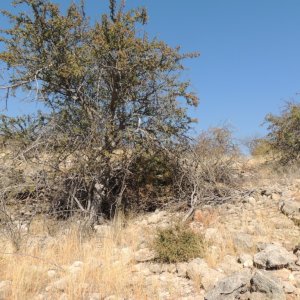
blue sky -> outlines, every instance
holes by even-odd
[[[238,138],[246,138],[256,134],[261,135],[265,133],[265,129],[260,126],[268,112],[277,113],[285,101],[292,97],[297,100],[296,93],[300,92],[300,0],[188,0],[184,1],[164,0],[126,0],[127,8],[139,6],[144,6],[148,8],[149,22],[146,29],[150,34],[164,40],[172,46],[181,45],[184,52],[198,51],[202,54],[199,58],[186,62],[187,69],[185,76],[191,80],[193,88],[198,94],[200,98],[200,104],[198,108],[190,111],[192,115],[198,118],[199,122],[195,127],[196,131],[228,123],[234,127]],[[107,10],[108,0],[86,0],[87,13],[93,20]],[[27,106],[27,108],[15,101],[9,104],[9,113],[27,112],[36,106]],[[1,0],[0,9],[10,9],[10,0]],[[64,8],[69,4],[71,0],[55,0]],[[0,23],[6,25],[3,19]]]

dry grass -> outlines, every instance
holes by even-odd
[[[236,256],[238,252],[233,240],[231,233],[221,224],[218,224],[217,228],[220,233],[222,237],[222,240],[217,243],[218,244],[212,243],[208,249],[208,250],[205,255],[205,259],[208,265],[213,268],[217,267],[223,260],[225,256],[229,255]]]
[[[82,299],[93,293],[99,293],[101,299],[107,296],[112,295],[125,297],[134,296],[134,299],[146,299],[146,293],[143,288],[143,281],[139,278],[135,283],[133,276],[131,251],[135,248],[136,229],[129,225],[125,228],[120,229],[120,224],[116,223],[111,231],[104,237],[98,237],[94,234],[88,237],[84,236],[81,229],[76,225],[72,224],[65,233],[55,237],[46,236],[28,236],[18,253],[14,251],[9,240],[2,237],[0,259],[0,280],[12,280],[12,286],[5,299],[33,299],[39,294],[44,294],[46,290],[48,299],[58,299],[61,294],[65,293],[69,299]],[[70,266],[77,261],[83,262],[83,266],[76,272],[72,272]],[[53,278],[47,274],[53,273]]]
[[[195,213],[194,217],[194,221],[200,223],[206,228],[210,227],[212,225],[216,224],[219,218],[219,214],[217,210],[218,209],[208,209],[204,210],[196,210]]]

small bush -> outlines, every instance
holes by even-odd
[[[159,229],[156,237],[154,243],[154,248],[158,255],[158,260],[162,262],[168,263],[185,262],[197,257],[203,257],[205,250],[205,243],[204,239],[201,235],[197,234],[187,227],[186,226],[177,224],[165,229]]]

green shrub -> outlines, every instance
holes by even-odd
[[[251,155],[254,156],[264,156],[268,155],[272,153],[272,148],[270,142],[270,141],[265,138],[256,138],[250,141],[252,142],[249,143],[249,147]]]
[[[296,103],[288,102],[284,108],[281,112],[279,116],[275,116],[271,114],[267,115],[266,120],[268,124],[268,128],[269,132],[267,138],[272,149],[278,156],[280,160],[283,164],[299,161],[300,157],[300,103]]]
[[[197,257],[203,257],[205,250],[206,243],[201,235],[195,233],[191,229],[184,225],[180,224],[177,224],[164,229],[159,229],[156,237],[154,241],[154,250],[157,252],[159,261],[169,263],[184,262]]]

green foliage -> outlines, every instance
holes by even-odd
[[[269,126],[268,127],[269,132],[267,137],[269,144],[271,148],[278,156],[282,164],[286,164],[291,162],[298,161],[300,157],[300,104],[296,103],[287,103],[279,116],[276,116],[271,114],[267,115],[266,120]]]
[[[17,0],[12,2],[17,8],[14,12],[2,11],[2,15],[6,16],[10,21],[10,28],[1,30],[1,41],[0,62],[7,72],[0,85],[6,92],[6,101],[17,95],[19,90],[27,93],[29,100],[42,102],[47,109],[47,115],[42,114],[37,118],[24,118],[10,119],[4,116],[0,123],[1,132],[10,142],[17,138],[25,142],[17,150],[24,153],[17,158],[24,157],[33,170],[43,170],[42,175],[37,172],[37,182],[43,186],[44,195],[56,202],[62,211],[73,211],[78,209],[84,212],[99,215],[105,212],[112,214],[115,209],[131,202],[133,192],[138,192],[146,186],[158,187],[170,182],[168,165],[161,154],[157,158],[156,153],[169,152],[184,141],[192,122],[187,113],[187,105],[197,106],[198,98],[190,89],[190,82],[183,80],[184,59],[198,57],[197,53],[181,53],[180,47],[173,48],[156,38],[152,39],[142,30],[147,21],[147,11],[143,8],[125,10],[124,1],[109,1],[109,12],[92,24],[85,13],[83,0],[80,5],[71,4],[65,14],[61,12],[58,5],[49,0]],[[150,150],[152,157],[143,156]],[[119,150],[123,155],[115,155]],[[137,161],[142,158],[143,165]]]
[[[12,28],[3,31],[1,40],[5,48],[0,54],[0,60],[9,68],[11,76],[7,85],[11,93],[21,87],[33,92],[34,100],[40,101],[57,113],[68,112],[68,118],[76,122],[79,115],[87,124],[86,130],[98,136],[100,129],[107,148],[118,148],[124,141],[123,133],[127,130],[132,132],[124,138],[126,143],[130,136],[136,135],[134,131],[137,127],[156,137],[160,134],[160,139],[183,135],[189,128],[190,119],[183,108],[178,106],[177,99],[185,99],[189,105],[197,105],[198,98],[189,89],[189,82],[180,80],[179,73],[184,69],[182,62],[185,58],[196,57],[197,53],[180,54],[179,48],[172,48],[162,41],[155,39],[149,39],[146,33],[140,34],[137,24],[145,25],[147,18],[146,9],[136,9],[125,12],[122,3],[119,8],[115,1],[110,1],[110,15],[105,14],[92,26],[86,17],[83,8],[71,3],[65,16],[61,14],[57,5],[50,1],[21,0],[15,1],[15,5],[26,5],[28,11],[15,15],[7,11],[2,12],[13,24]]]
[[[272,150],[271,151],[271,146],[269,140],[265,138],[256,138],[251,141],[249,145],[251,155],[256,156],[265,156],[271,154]]]
[[[185,262],[197,257],[203,257],[205,252],[206,244],[203,237],[201,235],[197,234],[185,225],[181,224],[177,224],[165,229],[159,229],[156,237],[154,243],[154,248],[158,255],[158,260],[168,263]]]
[[[9,117],[4,115],[0,115],[0,134],[1,140],[4,144],[9,141],[13,141],[14,143],[18,142],[26,145],[35,140],[37,133],[41,127],[45,126],[46,118],[40,111],[36,116],[32,115],[28,115],[15,117]]]

